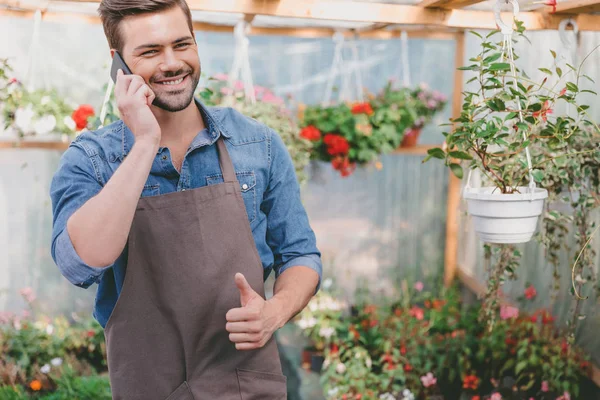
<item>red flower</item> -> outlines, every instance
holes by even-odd
[[[533,299],[537,294],[537,292],[534,286],[533,285],[529,285],[525,290],[524,293],[526,298],[529,300]]]
[[[533,314],[530,317],[531,322],[536,323],[537,323],[538,318],[538,314],[537,312]]]
[[[566,340],[563,340],[561,344],[561,352],[564,354],[568,353],[569,347],[569,346]]]
[[[95,332],[92,330],[88,330],[87,333],[87,337],[91,337],[90,338],[95,336]]]
[[[354,114],[363,114],[372,115],[374,112],[370,104],[368,103],[357,103],[352,107],[351,112]]]
[[[348,141],[343,137],[339,135],[331,134],[326,134],[323,140],[327,147],[327,153],[333,156],[338,155],[347,155],[349,151],[350,147]]]
[[[550,104],[548,100],[546,100],[543,105],[540,111],[533,112],[532,116],[535,118],[541,117],[544,121],[547,121],[547,114],[552,114],[553,110],[550,108]]]
[[[410,364],[406,364],[405,366],[404,364],[404,370],[405,372],[409,372],[413,370],[413,368]]]
[[[87,125],[88,118],[95,115],[94,108],[90,105],[86,105],[84,104],[74,111],[71,117],[74,121],[78,130],[84,129]]]
[[[545,310],[541,312],[542,316],[542,322],[544,325],[551,324],[555,319],[550,313],[549,311]]]
[[[311,125],[306,127],[301,130],[300,135],[302,137],[305,139],[312,141],[317,141],[321,139],[321,132],[315,126]]]
[[[361,394],[357,394],[356,396],[356,400],[361,400],[362,399],[362,395]]]
[[[331,354],[334,355],[338,353],[339,349],[338,345],[334,344],[332,344],[331,347]]]
[[[403,344],[400,349],[401,356],[402,354],[403,356],[406,355],[407,351],[406,347]]]
[[[480,400],[480,396],[478,395],[476,395],[472,397],[471,400]]]
[[[435,299],[437,300],[433,300],[433,308],[438,311],[441,310],[446,303],[446,301],[444,300],[439,300]]]
[[[478,388],[479,384],[479,379],[477,376],[473,375],[467,375],[463,380],[463,388],[466,389],[475,390]]]
[[[589,361],[582,361],[580,364],[580,368],[585,370],[589,369],[590,365],[591,365]]]
[[[393,359],[391,355],[388,353],[383,356],[382,361],[385,363],[393,363]]]
[[[559,96],[564,96],[566,94],[567,90],[566,86],[565,88],[563,88],[559,94]]]

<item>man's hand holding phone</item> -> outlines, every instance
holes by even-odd
[[[161,137],[161,130],[157,120],[150,108],[155,98],[154,94],[141,76],[129,74],[124,74],[123,70],[119,69],[116,76],[115,95],[118,109],[122,119],[134,134],[136,143],[142,141],[147,142],[154,147],[158,147]]]

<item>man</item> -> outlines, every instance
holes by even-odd
[[[304,307],[318,288],[322,268],[315,238],[300,200],[299,189],[291,159],[280,137],[267,127],[230,109],[208,109],[192,97],[201,73],[189,8],[184,0],[102,0],[99,11],[112,54],[118,50],[133,73],[128,76],[119,71],[114,94],[123,120],[77,138],[65,153],[51,185],[54,219],[52,254],[62,273],[75,285],[85,288],[99,282],[94,315],[105,329],[111,385],[114,399],[174,400],[231,399],[286,399],[286,388],[273,333]],[[277,276],[273,298],[264,300],[264,280],[274,268]]]

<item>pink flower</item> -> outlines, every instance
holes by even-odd
[[[530,300],[536,297],[537,293],[537,292],[534,286],[533,285],[530,285],[525,289],[524,293],[525,297],[529,300]]]
[[[510,306],[503,305],[502,307],[501,305],[500,316],[502,320],[505,320],[514,318],[518,318],[519,312],[518,308]]]
[[[255,95],[259,96],[260,95],[268,91],[267,90],[265,87],[259,86],[255,86],[254,89]]]
[[[229,95],[233,93],[233,90],[231,88],[227,87],[222,87],[220,90],[221,94],[228,95]]]
[[[563,396],[562,396],[556,399],[559,400],[571,400],[570,394],[568,392],[564,392]]]
[[[227,81],[229,79],[228,75],[223,73],[221,73],[214,75],[213,78],[220,81]]]
[[[14,314],[10,312],[6,311],[1,311],[0,314],[0,324],[7,324],[11,322],[14,316]]]
[[[283,100],[269,92],[268,92],[264,94],[261,100],[266,103],[269,103],[279,105],[283,103]]]
[[[425,388],[427,388],[436,384],[437,383],[437,379],[435,378],[431,372],[430,372],[420,378]]]
[[[30,311],[28,310],[23,310],[22,313],[22,318],[25,319],[29,318],[31,315]]]
[[[423,320],[424,318],[424,311],[420,308],[416,306],[414,306],[409,312],[411,316],[416,318],[418,320]]]
[[[544,392],[548,392],[549,390],[549,385],[547,381],[543,381],[541,385],[541,391]]]
[[[240,81],[236,81],[234,84],[234,89],[238,91],[243,90],[244,90],[244,84]]]
[[[25,302],[32,303],[34,300],[35,302],[36,297],[31,287],[24,287],[26,288],[22,288],[19,292],[22,297],[27,301]]]
[[[420,281],[419,281],[414,284],[414,289],[420,292],[424,289],[424,284]]]
[[[502,397],[500,393],[494,393],[490,398],[490,400],[502,400]]]

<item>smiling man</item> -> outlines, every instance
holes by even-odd
[[[293,164],[280,137],[269,128],[230,109],[208,108],[193,98],[201,70],[190,12],[184,0],[103,0],[99,10],[112,55],[119,52],[133,74],[125,75],[119,71],[114,92],[122,120],[94,132],[87,132],[78,137],[65,152],[51,185],[54,220],[52,254],[61,272],[73,284],[85,288],[99,282],[94,316],[105,329],[111,385],[114,399],[173,400],[232,399],[286,399],[286,386],[272,334],[305,306],[319,285],[322,267],[314,235],[301,201]],[[277,278],[272,299],[264,300],[264,281],[274,269]]]

